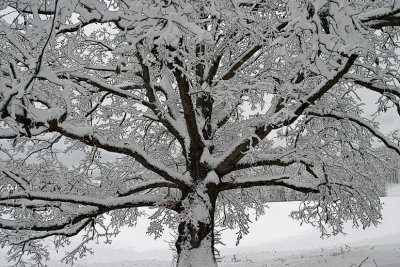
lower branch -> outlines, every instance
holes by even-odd
[[[373,126],[364,121],[360,118],[352,115],[342,114],[338,112],[334,111],[330,111],[329,113],[312,111],[307,113],[310,115],[321,117],[327,117],[334,118],[340,120],[348,120],[355,123],[360,126],[366,129],[374,136],[380,140],[389,148],[393,149],[396,153],[400,155],[400,147],[393,142],[391,141],[380,132],[373,127]]]
[[[281,186],[289,188],[300,192],[307,193],[319,193],[318,186],[311,183],[297,180],[290,178],[291,174],[282,174],[284,175],[266,176],[260,176],[245,178],[237,178],[227,182],[222,182],[220,185],[219,190],[222,191],[241,188],[246,188],[258,186]]]
[[[76,235],[82,231],[92,220],[93,219],[90,218],[82,220],[82,221],[75,224],[70,225],[62,229],[58,230],[41,232],[37,232],[23,239],[13,243],[13,245],[18,245],[27,242],[35,240],[43,239],[52,236],[60,236],[71,237]]]

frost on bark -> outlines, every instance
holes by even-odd
[[[0,245],[9,247],[9,259],[19,266],[39,266],[49,258],[48,248],[40,241],[50,237],[56,248],[68,246],[70,237],[80,235],[83,241],[62,259],[69,264],[91,252],[87,245],[91,241],[110,242],[123,226],[134,227],[144,207],[153,208],[148,232],[158,238],[166,226],[177,231],[176,249],[179,266],[216,266],[218,237],[217,228],[237,228],[238,241],[249,231],[249,211],[260,217],[268,200],[281,198],[302,199],[299,210],[293,212],[292,217],[320,228],[323,235],[340,233],[345,220],[363,227],[377,224],[381,216],[379,196],[384,194],[384,178],[391,169],[391,158],[400,154],[398,129],[385,135],[380,131],[379,116],[367,116],[362,105],[365,93],[374,98],[374,115],[389,112],[400,115],[398,36],[400,21],[399,1],[340,1],[318,0],[292,1],[214,0],[210,1],[80,0],[1,0],[0,8]]]

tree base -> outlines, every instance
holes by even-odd
[[[201,243],[200,247],[186,250],[182,250],[178,257],[177,267],[218,267],[212,250],[211,241],[208,239],[204,239]]]

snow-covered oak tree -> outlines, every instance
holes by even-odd
[[[156,208],[148,232],[158,237],[166,224],[177,231],[176,248],[178,266],[216,266],[216,227],[238,228],[238,238],[247,233],[250,208],[259,216],[269,198],[269,188],[278,186],[300,192],[304,197],[298,210],[292,213],[292,217],[319,227],[323,234],[340,233],[345,220],[364,227],[379,222],[382,179],[389,168],[382,149],[376,149],[377,140],[399,155],[398,132],[387,136],[380,132],[378,123],[365,115],[358,94],[364,90],[376,97],[376,114],[394,107],[400,115],[399,41],[400,3],[396,0],[108,0],[2,0],[0,5],[0,136],[2,140],[0,170],[0,244],[9,246],[9,257],[19,266],[44,263],[48,256],[47,247],[39,241],[50,236],[56,247],[67,245],[70,237],[80,234],[83,241],[64,258],[68,263],[90,251],[86,244],[91,240],[109,241],[125,225],[134,226],[141,213],[139,206]]]

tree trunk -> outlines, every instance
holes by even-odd
[[[214,219],[215,203],[216,197],[211,195],[208,190],[206,190],[204,186],[199,186],[186,196],[182,202],[183,210],[181,214],[181,221],[178,227],[179,236],[176,242],[176,247],[178,256],[177,263],[177,267],[216,267],[217,265],[214,253]]]

